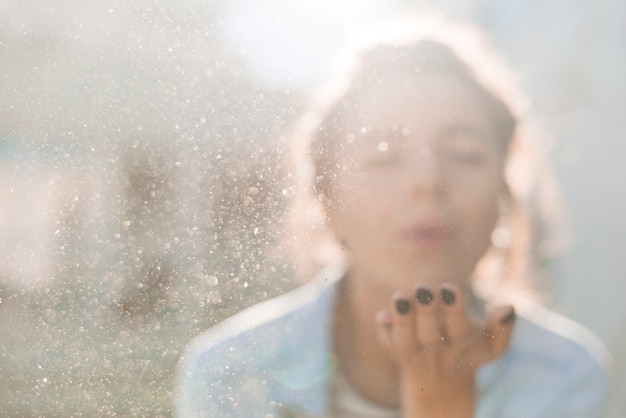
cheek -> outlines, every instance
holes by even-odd
[[[362,245],[357,242],[368,243],[373,246],[377,242],[384,240],[386,233],[394,219],[395,215],[392,210],[389,193],[383,196],[379,196],[364,185],[357,182],[346,181],[337,192],[336,197],[337,207],[335,219],[335,226],[341,239],[352,241],[352,245]]]
[[[338,208],[337,213],[337,219],[340,223],[340,228],[344,229],[346,233],[352,233],[361,231],[365,228],[368,228],[377,223],[371,222],[382,215],[383,210],[379,202],[373,199],[371,195],[361,190],[357,187],[344,187],[337,195]]]
[[[455,195],[455,206],[463,224],[463,228],[471,235],[472,240],[477,240],[481,242],[488,242],[499,217],[499,200],[502,189],[501,184],[492,181],[483,183],[482,187],[478,187],[459,189]]]

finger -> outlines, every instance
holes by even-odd
[[[414,319],[414,305],[406,293],[402,292],[397,292],[392,295],[392,301],[393,305],[392,312],[392,320],[391,335],[392,343],[396,349],[402,352],[408,352],[414,350],[416,345],[413,327]]]
[[[435,298],[432,289],[422,285],[417,288],[415,293],[417,302],[415,321],[415,333],[418,344],[426,346],[441,342],[442,334],[438,319],[437,312],[438,298]]]
[[[442,309],[441,324],[443,335],[450,344],[463,340],[469,333],[471,328],[471,322],[462,297],[459,290],[455,286],[448,284],[444,284],[441,288],[439,294]]]
[[[488,327],[491,338],[491,349],[493,358],[498,357],[505,352],[509,344],[514,327],[516,318],[516,312],[513,306],[509,305],[496,307],[488,318]]]
[[[377,335],[378,339],[381,344],[385,349],[390,350],[391,348],[391,337],[392,319],[392,315],[390,311],[385,310],[377,312],[375,318]]]

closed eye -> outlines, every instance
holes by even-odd
[[[473,128],[462,126],[455,126],[448,129],[442,134],[444,154],[449,161],[456,163],[471,165],[478,165],[484,162],[488,155],[488,150],[490,143],[487,139],[484,134]]]
[[[394,166],[398,165],[402,163],[402,159],[400,155],[395,152],[388,152],[379,152],[375,155],[365,159],[362,165],[362,169],[370,170],[374,169]]]
[[[485,158],[485,153],[481,151],[477,150],[469,149],[449,149],[446,154],[450,160],[454,162],[472,165],[478,165],[484,162]]]

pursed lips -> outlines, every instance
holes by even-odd
[[[450,227],[441,222],[420,222],[402,231],[402,238],[407,241],[412,245],[422,247],[437,247],[445,244],[452,238],[452,231]]]

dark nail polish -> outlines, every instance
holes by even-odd
[[[399,314],[401,315],[405,315],[409,313],[410,309],[410,303],[408,300],[400,299],[396,301],[396,308]]]
[[[448,305],[452,305],[456,302],[456,297],[455,293],[448,289],[444,288],[442,288],[440,296],[444,303]]]
[[[516,316],[515,311],[512,307],[509,312],[501,319],[501,324],[505,325],[510,323],[514,320]]]
[[[430,304],[433,299],[433,293],[429,290],[425,288],[421,287],[417,289],[416,293],[416,297],[419,302],[424,305],[426,305]]]

